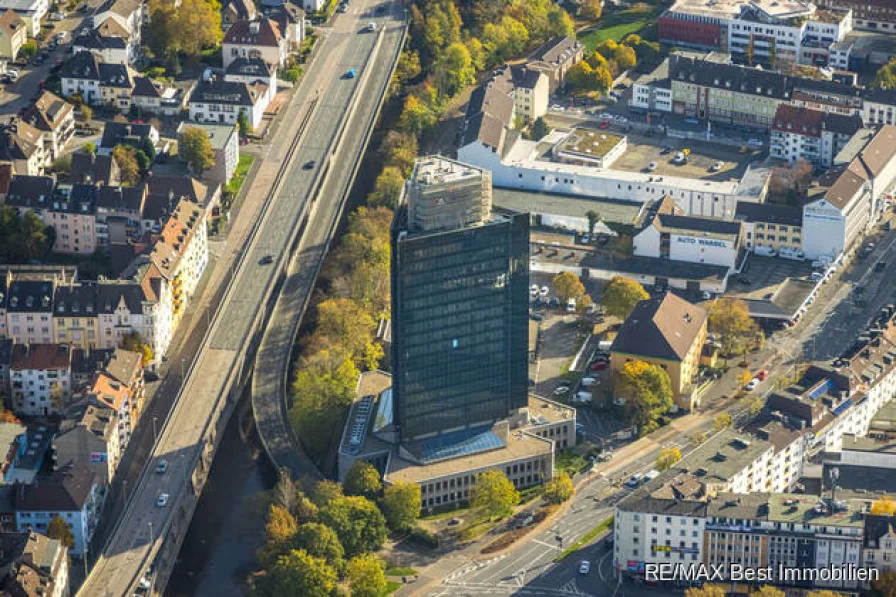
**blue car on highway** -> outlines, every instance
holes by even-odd
[[[344,78],[350,79],[355,78],[356,74],[356,73],[355,69],[350,69],[345,73]]]

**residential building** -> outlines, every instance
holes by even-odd
[[[102,62],[114,64],[133,64],[138,57],[138,49],[128,38],[115,35],[105,36],[101,34],[99,28],[75,37],[72,42],[73,52],[89,52],[97,56]]]
[[[563,37],[557,36],[550,39],[528,56],[526,68],[542,72],[547,76],[550,94],[554,94],[558,88],[563,87],[565,83],[566,74],[571,67],[583,59],[584,51],[584,45],[573,37]]]
[[[65,419],[62,423],[59,432],[53,440],[53,469],[57,470],[73,466],[80,466],[93,472],[102,488],[107,487],[113,478],[124,449],[120,444],[120,439],[118,415],[112,408],[100,405],[86,404],[78,409],[84,411],[78,417]]]
[[[260,125],[268,104],[266,101],[270,96],[267,85],[260,83],[249,84],[229,82],[217,79],[212,81],[200,81],[189,100],[190,120],[202,123],[237,124],[240,111],[244,112],[251,127],[255,128]]]
[[[238,20],[231,25],[224,36],[222,44],[223,65],[225,69],[230,66],[232,61],[240,57],[246,58],[261,57],[265,62],[281,67],[285,66],[286,58],[288,51],[288,43],[281,33],[279,26],[273,21],[265,17],[261,17],[254,20]]]
[[[54,185],[54,179],[49,177],[15,176],[10,185],[10,191],[7,197],[7,204],[21,214],[31,209],[46,225],[54,227],[56,234],[53,250],[60,253],[90,255],[97,249],[95,222],[96,188],[90,185],[73,185],[69,183]]]
[[[261,98],[261,102],[267,105],[273,100],[277,92],[277,66],[266,61],[259,57],[245,58],[239,57],[231,61],[225,72],[224,81],[252,85],[258,83],[265,85],[267,97]]]
[[[843,149],[855,133],[863,127],[860,115],[855,114],[848,116],[782,104],[778,108],[771,128],[770,147],[771,156],[793,163],[799,160],[806,160],[814,166],[828,168],[833,164],[834,157]]]
[[[867,126],[873,126],[892,125],[896,124],[896,119],[894,119],[894,112],[896,112],[896,90],[878,89],[868,89],[864,95],[862,109],[862,116],[863,120]]]
[[[7,404],[10,393],[10,371],[12,356],[12,350],[14,342],[11,338],[7,338],[0,336],[0,403]]]
[[[0,57],[9,60],[15,60],[22,46],[27,40],[27,26],[24,20],[14,11],[8,7],[5,12],[0,16]]]
[[[312,13],[320,10],[327,4],[322,0],[303,0],[299,3],[306,13]],[[286,0],[264,0],[263,5],[275,7],[284,4]]]
[[[281,33],[286,40],[290,50],[297,49],[304,42],[306,35],[305,29],[306,15],[306,11],[300,6],[291,2],[285,2],[277,6],[266,8],[266,16],[277,24]]]
[[[73,348],[72,353],[72,387],[73,395],[84,393],[89,387],[98,371],[103,371],[110,360],[114,351],[119,349],[77,348]]]
[[[632,84],[632,95],[629,103],[632,108],[652,112],[663,112],[667,113],[672,111],[672,95],[671,82],[669,78],[669,59],[665,58],[659,66],[651,72],[638,77]]]
[[[96,11],[93,16],[93,28],[103,36],[116,36],[124,38],[136,49],[140,48],[142,41],[142,27],[146,18],[148,17],[146,5],[140,0],[106,0]]]
[[[136,187],[104,186],[99,188],[97,193],[96,216],[97,242],[102,246],[115,245],[126,245],[138,239],[145,234],[152,231],[152,227],[144,227],[142,219],[144,207],[147,199],[148,186],[143,185]]]
[[[659,366],[668,374],[676,403],[679,407],[689,410],[699,405],[690,393],[694,390],[702,350],[707,338],[708,311],[699,306],[695,305],[669,292],[662,297],[639,301],[620,329],[610,349],[611,370],[618,373],[631,361],[636,360]]]
[[[186,102],[189,95],[189,89],[160,83],[152,80],[147,77],[134,77],[134,87],[131,93],[131,103],[144,113],[157,114],[167,116],[179,116],[186,108]]]
[[[64,344],[34,344],[26,343],[14,345],[10,375],[12,407],[17,414],[24,416],[44,416],[60,414],[71,395],[71,347]]]
[[[68,550],[59,539],[51,539],[35,532],[7,532],[0,533],[0,587],[7,595],[21,597],[39,596],[44,597],[68,597],[70,589],[69,584],[69,573]]]
[[[40,131],[44,137],[44,145],[47,155],[47,160],[50,164],[57,158],[61,156],[66,143],[71,139],[75,132],[74,121],[74,109],[72,105],[48,90],[44,90],[38,98],[25,112],[22,117],[22,121]]]
[[[10,9],[17,13],[26,24],[29,37],[36,37],[40,32],[42,21],[49,9],[49,0],[2,0],[0,3],[0,11],[5,11]]]
[[[120,170],[116,161],[111,155],[85,152],[77,152],[72,155],[72,165],[67,179],[76,184],[92,184],[102,187],[118,187],[120,183]]]
[[[741,222],[743,233],[743,246],[747,249],[755,250],[762,247],[778,251],[784,247],[795,252],[802,250],[802,223],[803,211],[801,207],[780,204],[740,202],[737,206],[735,219]]]
[[[10,123],[0,126],[0,160],[11,163],[15,172],[34,176],[42,174],[49,163],[47,151],[45,147],[44,138],[40,131],[20,120],[12,119]]]
[[[62,94],[67,97],[77,93],[90,105],[108,105],[123,112],[130,108],[130,97],[134,84],[130,68],[125,64],[99,62],[101,58],[90,52],[77,52],[63,64],[58,74],[62,82]]]
[[[130,439],[136,421],[132,417],[132,401],[128,386],[103,373],[96,373],[83,398],[86,398],[88,405],[109,408],[115,413],[117,422],[118,444],[121,450],[126,449]]]
[[[513,66],[508,69],[513,86],[513,95],[516,114],[527,122],[531,122],[547,113],[550,96],[549,87],[549,77],[542,71],[526,66]]]
[[[103,133],[97,153],[101,155],[111,154],[112,149],[117,145],[129,145],[139,148],[146,145],[150,145],[154,148],[158,145],[160,137],[159,132],[153,125],[144,123],[139,124],[124,122],[105,122]]]
[[[101,505],[100,490],[95,474],[85,467],[73,465],[54,472],[48,477],[33,484],[20,484],[16,486],[13,496],[13,504],[15,511],[16,528],[21,532],[28,531],[46,532],[49,523],[55,516],[59,516],[69,525],[75,543],[71,550],[71,555],[79,558],[83,556],[96,529]]]
[[[221,21],[222,27],[225,31],[231,27],[234,23],[240,20],[254,20],[257,14],[256,8],[253,2],[249,0],[228,0],[222,4],[221,15]]]
[[[791,103],[795,106],[817,110],[828,113],[834,113],[848,116],[861,113],[862,109],[864,90],[858,86],[837,81],[807,78],[792,78],[792,86]]]
[[[833,258],[850,248],[857,237],[875,221],[879,199],[893,188],[896,177],[896,126],[885,125],[848,165],[822,197],[803,206],[803,250],[807,257],[814,259],[824,256]]]
[[[17,461],[19,456],[29,449],[27,438],[27,428],[19,423],[9,422],[0,422],[0,477],[3,483],[11,483],[15,477],[15,470]]]
[[[8,286],[8,298],[6,306],[7,324],[7,334],[17,342],[22,344],[33,343],[41,343],[48,344],[54,342],[52,319],[52,302],[55,283],[53,279],[18,279],[14,278]]]
[[[204,170],[201,174],[202,179],[225,185],[230,181],[234,174],[239,160],[239,145],[238,132],[236,126],[228,125],[182,123],[178,128],[178,135],[183,134],[184,130],[191,127],[198,127],[207,134],[215,154],[214,164],[211,168]]]
[[[103,369],[104,373],[113,380],[123,385],[128,389],[131,409],[132,427],[136,424],[144,405],[145,390],[143,372],[142,354],[116,347],[108,362]]]
[[[866,514],[864,520],[862,558],[862,565],[884,571],[893,571],[896,566],[896,518],[891,516]]]
[[[138,333],[151,347],[156,360],[161,359],[166,353],[175,325],[172,309],[173,301],[171,284],[154,264],[150,262],[139,268],[130,280],[103,280],[99,282],[97,307],[99,320],[100,348],[115,348],[121,346],[124,336],[133,332]]]
[[[896,8],[887,0],[825,0],[824,4],[833,8],[853,11],[854,28],[872,31],[887,32],[891,33],[896,32]]]
[[[487,171],[442,158],[432,157],[418,160],[392,227],[392,287],[394,396],[396,425],[403,440],[460,428],[470,429],[502,419],[527,405],[528,218],[524,213],[499,216],[491,212],[491,195]],[[441,312],[444,317],[432,319],[432,312]]]

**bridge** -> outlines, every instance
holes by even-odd
[[[230,416],[252,373],[256,354],[281,290],[296,282],[296,273],[301,271],[307,287],[306,261],[292,257],[303,248],[317,247],[318,252],[328,245],[345,200],[345,193],[365,147],[403,43],[406,28],[399,8],[390,2],[381,13],[375,0],[356,0],[349,14],[341,15],[320,43],[316,57],[298,86],[293,107],[299,127],[278,170],[272,189],[214,309],[197,354],[184,377],[173,407],[165,420],[139,479],[79,595],[131,596],[137,588],[139,580],[152,568],[153,592],[161,592],[170,575]],[[170,464],[164,474],[156,474],[155,467],[163,457]],[[371,22],[378,24],[376,33],[360,33]],[[156,505],[162,493],[169,495],[166,506]],[[317,213],[330,224],[318,228]],[[343,75],[351,68],[358,74],[351,79]],[[263,263],[268,254],[275,258],[272,264]],[[319,262],[311,268],[315,279]],[[314,160],[314,168],[303,167]]]

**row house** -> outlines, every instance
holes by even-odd
[[[130,98],[134,85],[132,71],[126,64],[110,63],[103,63],[98,56],[89,52],[77,52],[61,66],[59,73],[62,84],[62,94],[67,97],[78,93],[86,104],[108,106],[121,111],[127,111],[130,107]]]
[[[36,595],[42,597],[67,597],[70,593],[68,549],[60,539],[52,539],[36,532],[15,532],[7,531],[0,533],[0,587],[6,595],[21,597]]]
[[[20,213],[32,211],[47,225],[55,228],[56,236],[53,248],[56,252],[71,254],[91,255],[97,249],[95,223],[96,188],[92,185],[85,185],[65,183],[57,185],[53,177],[45,176],[14,176],[11,181],[6,203]]]
[[[778,107],[771,129],[770,146],[770,154],[774,157],[793,163],[799,160],[805,160],[817,167],[829,168],[833,163],[834,158],[846,145],[855,133],[863,127],[861,117],[855,113],[848,116],[784,104]]]
[[[111,407],[86,403],[79,407],[79,415],[63,421],[58,434],[54,437],[52,458],[54,470],[75,466],[85,467],[94,473],[103,490],[112,481],[123,452],[123,447],[120,443],[120,435],[118,415]]]
[[[0,126],[0,160],[11,163],[14,171],[18,173],[30,175],[40,175],[51,162],[48,158],[49,154],[46,146],[44,137],[40,130],[20,120],[14,118],[8,123]]]
[[[51,319],[44,319],[47,310],[42,307],[44,296],[49,296],[48,301],[52,301],[52,297],[56,284],[74,278],[77,270],[71,267],[59,266],[15,266],[7,265],[0,268],[0,338],[13,336],[12,326],[15,328],[15,337],[21,342],[42,342],[51,336],[51,329],[44,330],[45,324]]]
[[[10,369],[11,402],[14,412],[21,416],[45,416],[61,414],[71,395],[71,347],[64,344],[25,344],[14,344]]]
[[[72,105],[50,91],[45,89],[32,105],[27,108],[22,117],[22,121],[41,132],[44,137],[44,144],[47,154],[47,162],[52,162],[62,154],[66,144],[73,136],[75,131],[74,120],[74,109]]]

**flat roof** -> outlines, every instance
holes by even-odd
[[[892,400],[882,406],[871,420],[869,429],[883,431],[896,430],[896,400]]]
[[[550,455],[553,449],[553,441],[513,429],[507,434],[504,447],[493,450],[422,465],[402,458],[396,450],[390,458],[384,478],[391,483],[402,481],[417,483],[422,483],[432,480],[455,476],[469,472],[476,472],[500,466],[517,461],[539,456]]]
[[[829,508],[822,511],[816,511],[815,506],[821,502],[821,497],[803,494],[770,494],[768,501],[768,521],[831,526],[863,527],[862,502],[845,501],[845,510],[833,511]]]
[[[531,394],[530,393],[528,403],[530,419],[530,423],[536,427],[540,424],[551,423],[556,423],[575,419],[576,409],[557,402]],[[540,423],[536,420],[540,418],[546,421]]]
[[[773,319],[792,319],[812,293],[816,285],[814,281],[791,278],[786,278],[777,288],[770,299],[756,299],[746,298],[742,299],[747,303],[751,317]]]
[[[492,191],[492,202],[495,207],[526,213],[554,215],[585,218],[588,211],[592,210],[598,213],[600,220],[628,224],[633,224],[643,209],[643,204],[619,200],[592,198],[507,189],[495,187]]]
[[[762,454],[773,447],[771,443],[746,433],[728,429],[713,437],[692,452],[685,458],[675,464],[673,468],[682,471],[687,471],[705,483],[729,482],[738,472],[748,467]]]
[[[557,150],[562,152],[581,155],[585,157],[603,157],[626,138],[622,136],[586,128],[575,128],[557,145]]]

